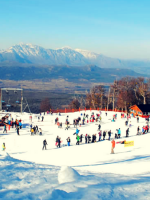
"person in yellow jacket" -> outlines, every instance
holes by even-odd
[[[5,144],[4,142],[2,145],[2,150],[4,151],[6,149]]]
[[[35,129],[31,128],[31,135],[34,135],[34,130]]]

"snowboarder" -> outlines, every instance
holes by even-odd
[[[46,147],[47,143],[46,138],[43,142],[43,149],[41,150],[44,150],[44,147],[46,151]]]

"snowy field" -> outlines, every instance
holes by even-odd
[[[72,124],[69,130],[65,130],[65,121],[68,114],[71,125],[74,119],[80,116],[82,119],[84,111],[75,113],[67,113],[60,116],[56,114],[51,115],[49,114],[44,116],[44,122],[38,121],[38,114],[32,114],[32,124],[37,126],[42,129],[43,135],[37,135],[31,136],[29,126],[20,130],[20,136],[17,135],[15,128],[11,128],[8,132],[3,134],[3,127],[0,127],[0,143],[1,147],[4,141],[6,145],[6,149],[4,152],[0,147],[0,199],[7,200],[15,199],[26,200],[62,200],[66,199],[71,200],[83,199],[90,200],[94,200],[98,199],[105,200],[127,199],[134,200],[150,200],[150,134],[136,135],[138,126],[141,128],[146,125],[145,119],[140,118],[139,123],[132,117],[129,121],[132,125],[130,128],[129,137],[125,138],[127,126],[125,126],[126,118],[122,119],[120,113],[118,113],[116,122],[111,122],[114,113],[109,111],[107,116],[102,111],[101,130],[112,131],[111,139],[114,138],[117,129],[121,128],[121,138],[114,140],[118,142],[123,140],[130,141],[134,141],[134,146],[124,148],[124,144],[116,144],[115,150],[115,154],[110,154],[111,150],[111,141],[107,140],[94,143],[85,144],[85,138],[81,144],[76,146],[76,136],[72,134],[77,130]],[[97,134],[97,142],[98,140],[98,126],[99,122],[91,122],[79,127],[79,134]],[[11,113],[13,119],[22,119],[24,124],[31,124],[28,113]],[[60,136],[62,141],[61,148],[55,146],[56,135]],[[62,130],[55,125],[55,119],[57,116],[63,124]],[[48,141],[47,150],[42,150],[44,138]],[[71,138],[71,146],[66,146],[67,142],[66,140],[68,136]],[[85,113],[91,115],[90,110]],[[92,111],[95,115],[99,111]],[[6,115],[1,113],[0,117]],[[106,139],[109,137],[106,134]]]

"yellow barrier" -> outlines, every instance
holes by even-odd
[[[134,146],[134,141],[127,141],[124,143],[124,147],[127,147]]]

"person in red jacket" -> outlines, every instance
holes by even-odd
[[[111,150],[111,154],[114,154],[115,142],[114,138],[111,142],[112,144]]]

